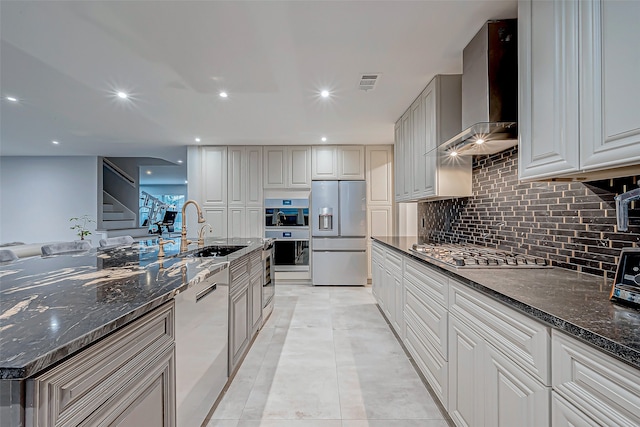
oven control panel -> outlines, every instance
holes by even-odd
[[[620,256],[620,260],[618,265],[614,282],[611,293],[611,299],[622,301],[636,305],[640,305],[640,248],[635,248],[631,249],[623,249]]]

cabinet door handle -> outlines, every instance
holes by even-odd
[[[214,283],[214,284],[196,294],[196,302],[198,302],[217,289],[217,283]]]

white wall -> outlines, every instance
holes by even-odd
[[[0,157],[0,243],[18,241],[28,243],[34,243],[54,241],[69,241],[79,239],[74,230],[69,228],[72,224],[68,219],[86,214],[96,221],[97,213],[97,189],[98,161],[97,157],[77,157]],[[95,246],[101,235],[96,235],[94,222],[89,228],[93,234],[89,237]]]

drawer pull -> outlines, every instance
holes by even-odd
[[[196,294],[196,302],[200,302],[199,301],[207,296],[217,289],[217,283],[214,283],[214,284]]]

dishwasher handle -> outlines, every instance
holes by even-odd
[[[196,294],[196,303],[215,291],[217,288],[217,283],[215,283],[201,291]]]

